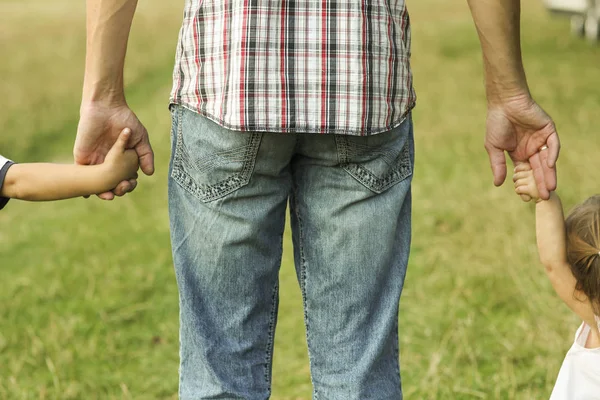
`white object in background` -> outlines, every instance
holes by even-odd
[[[558,11],[572,13],[585,14],[590,7],[589,0],[544,0],[546,7],[554,11]]]
[[[578,36],[584,36],[589,40],[596,43],[600,38],[600,0],[544,0],[544,3],[550,11],[562,13],[571,14],[571,32]]]

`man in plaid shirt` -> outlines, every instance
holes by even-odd
[[[406,272],[411,234],[411,184],[414,156],[411,111],[415,104],[410,65],[411,30],[405,0],[344,1],[328,0],[187,0],[178,44],[171,104],[173,122],[169,190],[172,249],[180,293],[181,339],[180,398],[185,399],[264,399],[270,396],[271,369],[278,300],[278,279],[287,204],[290,208],[297,276],[302,293],[314,397],[324,399],[402,399],[398,359],[398,305]],[[555,165],[560,145],[552,120],[531,98],[520,57],[520,0],[469,0],[482,45],[488,102],[488,118],[486,142],[496,186],[502,184],[506,175],[505,150],[514,161],[531,161],[541,196],[547,198],[556,185]],[[89,0],[87,57],[80,123],[74,151],[76,163],[99,164],[123,127],[132,128],[131,146],[137,150],[143,172],[153,173],[153,156],[146,130],[126,104],[123,89],[123,68],[126,44],[137,0]],[[110,199],[135,189],[136,181],[127,181],[99,197]],[[549,149],[541,160],[538,149],[545,144]]]

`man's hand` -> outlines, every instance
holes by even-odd
[[[106,106],[97,104],[91,105],[82,105],[79,125],[74,148],[74,159],[77,164],[88,165],[101,164],[124,128],[129,128],[131,132],[127,147],[136,151],[142,171],[148,176],[154,173],[154,157],[146,129],[125,103],[121,105],[112,105]],[[112,200],[115,196],[121,196],[134,190],[137,184],[135,178],[128,181],[123,181],[111,192],[100,194],[99,197],[106,200]]]
[[[545,200],[549,198],[550,192],[556,189],[557,183],[555,166],[560,150],[560,141],[553,122],[543,109],[527,95],[504,102],[499,105],[490,105],[488,109],[487,124],[487,132],[485,142],[485,147],[488,153],[494,177],[494,184],[499,187],[505,180],[507,173],[506,161],[504,151],[507,151],[514,164],[529,162],[532,167],[540,197]]]

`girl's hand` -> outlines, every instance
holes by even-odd
[[[537,203],[540,199],[540,197],[531,165],[527,161],[522,163],[518,163],[514,170],[513,180],[515,187],[515,192],[520,196],[523,201],[528,202],[534,199]]]
[[[105,168],[105,177],[112,188],[116,187],[121,181],[127,181],[136,180],[138,176],[137,172],[139,167],[138,155],[134,149],[127,149],[128,142],[132,132],[129,128],[125,128],[119,135],[117,140],[107,154],[103,164]]]

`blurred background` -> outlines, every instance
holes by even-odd
[[[485,111],[480,49],[466,1],[407,0],[413,25],[413,65],[419,104],[414,112],[417,156],[414,184],[414,241],[400,314],[401,362],[405,399],[548,399],[557,372],[579,322],[555,296],[536,257],[533,208],[512,193],[512,182],[495,189],[483,146]],[[142,178],[135,193],[111,203],[92,198],[40,204],[12,201],[0,215],[0,399],[176,399],[178,380],[178,298],[169,241],[166,189],[169,148],[170,117],[167,108],[174,54],[184,1],[141,0],[133,26],[126,67],[127,100],[149,130],[156,155],[156,175]],[[84,62],[84,1],[0,0],[0,153],[19,162],[49,161],[70,163],[77,123]],[[533,95],[554,118],[564,146],[559,163],[559,192],[568,208],[600,190],[600,144],[598,125],[600,101],[600,48],[571,34],[570,18],[551,15],[541,1],[523,0],[522,30],[524,59]],[[281,301],[274,362],[273,399],[311,399],[311,391],[300,295],[293,268],[290,242],[287,236],[281,272]]]

